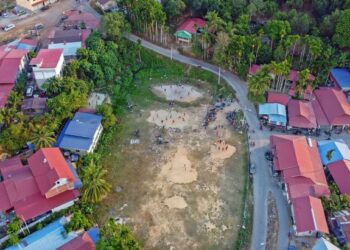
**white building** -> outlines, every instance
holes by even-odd
[[[36,57],[31,60],[30,63],[31,67],[32,67],[35,80],[39,88],[49,79],[53,77],[61,77],[64,63],[63,49],[41,49]]]
[[[39,10],[44,7],[44,6],[49,5],[57,1],[58,0],[16,0],[16,4],[21,7],[24,8],[29,9],[27,10],[34,11]]]

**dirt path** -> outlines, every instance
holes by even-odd
[[[268,198],[268,233],[266,241],[266,249],[273,250],[277,250],[278,236],[279,225],[278,220],[278,213],[275,200],[274,200],[272,195],[270,191]]]
[[[104,213],[111,217],[120,216],[127,219],[128,224],[146,249],[232,249],[239,226],[242,203],[241,194],[243,183],[243,173],[245,146],[242,142],[244,137],[231,131],[224,114],[237,107],[234,103],[217,113],[217,120],[213,124],[221,124],[220,130],[226,133],[218,133],[218,128],[211,125],[205,129],[202,125],[209,106],[207,102],[184,108],[176,105],[172,107],[165,103],[155,103],[152,107],[134,111],[125,122],[126,124],[125,138],[115,146],[116,155],[111,156],[106,164],[109,170],[109,176],[114,189],[121,187],[123,191],[112,194],[101,209],[105,209]],[[140,145],[130,145],[130,136],[135,129],[140,129]],[[156,138],[162,138],[162,143],[156,143]],[[126,208],[121,209],[124,205],[128,204]]]

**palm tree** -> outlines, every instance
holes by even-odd
[[[298,75],[298,79],[296,83],[295,90],[296,88],[296,94],[298,98],[299,96],[303,98],[303,96],[302,95],[307,88],[310,84],[310,71],[309,69],[305,69],[305,70],[300,71]]]
[[[285,83],[287,82],[287,78],[290,70],[290,65],[289,61],[285,60],[283,62],[279,63],[278,63],[274,61],[270,64],[270,69],[272,73],[274,76],[274,81],[273,88],[278,91],[283,91],[285,87]]]
[[[55,136],[54,132],[47,127],[43,127],[36,125],[30,125],[31,128],[33,132],[33,136],[32,136],[31,140],[34,145],[36,150],[41,149],[39,148],[51,147],[55,142],[56,141],[54,137]]]
[[[269,89],[271,81],[271,77],[269,73],[269,71],[267,67],[263,66],[262,69],[257,72],[257,74],[250,78],[248,82],[249,98],[256,102],[262,101],[264,93]]]
[[[206,25],[206,29],[209,33],[214,34],[215,34],[219,31],[221,31],[223,30],[225,26],[225,22],[218,16],[217,12],[213,11],[209,11],[205,17],[207,21]]]
[[[97,203],[101,201],[108,193],[110,190],[111,186],[105,179],[106,173],[107,175],[107,170],[103,169],[101,165],[96,165],[96,163],[92,160],[83,170],[82,178],[83,184],[82,196],[82,200],[86,202]]]
[[[17,92],[16,91],[12,91],[9,96],[7,101],[7,105],[8,107],[17,109],[17,107],[21,104],[22,100],[22,95],[21,95]]]

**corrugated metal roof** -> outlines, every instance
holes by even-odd
[[[350,89],[350,74],[349,70],[342,68],[335,68],[331,70],[331,75],[335,81],[336,81],[339,86],[340,87],[344,90],[346,90]]]
[[[97,130],[100,125],[102,120],[102,116],[88,113],[77,112],[74,117],[71,121],[67,122],[59,136],[56,145],[61,148],[81,150],[88,150],[93,141],[93,138]]]
[[[286,107],[283,105],[276,103],[267,103],[263,104],[260,104],[259,107],[259,115],[266,115],[269,117],[269,121],[274,124],[279,125],[285,126],[287,124]]]

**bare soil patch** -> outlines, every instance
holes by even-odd
[[[175,208],[182,209],[187,207],[187,204],[183,197],[179,196],[174,196],[170,198],[167,198],[164,202],[166,206],[172,209],[173,208]]]
[[[232,131],[225,117],[225,113],[238,107],[234,104],[218,111],[217,120],[206,128],[202,126],[206,113],[210,105],[206,103],[194,106],[181,107],[158,102],[149,107],[135,110],[124,120],[125,126],[124,130],[112,146],[115,152],[104,162],[109,172],[109,178],[114,190],[118,187],[122,187],[122,192],[115,192],[111,193],[99,210],[99,219],[104,220],[110,217],[120,216],[127,219],[127,223],[141,242],[144,249],[232,249],[239,227],[242,205],[242,194],[244,178],[246,148],[243,136]],[[135,129],[140,129],[140,144],[130,145],[130,139]],[[127,208],[122,204],[128,204]],[[226,131],[221,133],[217,131]]]
[[[203,95],[198,89],[190,85],[186,85],[180,84],[182,85],[164,85],[154,86],[152,89],[155,94],[170,101],[176,101],[180,102],[189,103],[193,102],[201,98]]]

